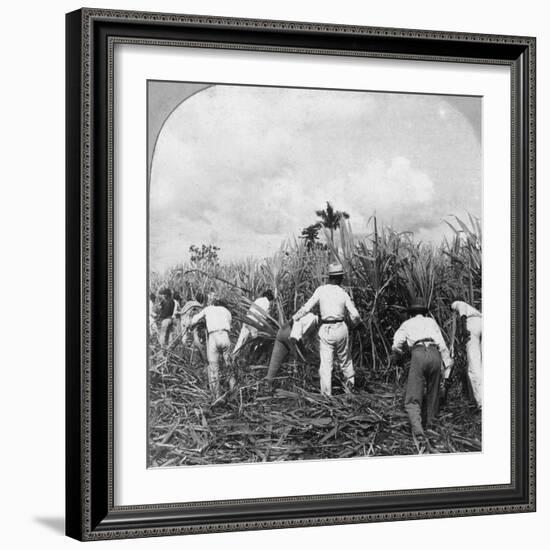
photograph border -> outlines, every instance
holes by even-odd
[[[291,527],[535,511],[535,480],[535,38],[527,37],[490,35],[199,16],[92,9],[83,9],[67,14],[66,57],[66,229],[66,534],[80,540],[90,540]],[[120,44],[190,47],[415,60],[508,65],[511,71],[511,137],[512,307],[511,484],[500,485],[340,494],[205,502],[115,506],[113,496],[113,353],[115,342],[113,327],[113,265],[115,252],[113,238],[113,119],[114,46]]]
[[[199,94],[204,90],[193,92],[192,95],[177,103],[164,119],[152,144],[149,143],[150,122],[149,118],[150,114],[150,83],[189,84],[207,85],[211,87],[220,86],[236,88],[289,90],[354,93],[394,95],[407,96],[452,97],[456,97],[482,100],[482,96],[478,94],[469,94],[465,93],[457,94],[430,92],[409,92],[398,90],[346,88],[310,86],[263,84],[258,84],[231,82],[184,80],[169,80],[152,78],[146,80],[147,96],[146,102],[147,108],[147,136],[146,159],[147,187],[147,222],[147,277],[146,289],[151,289],[151,269],[150,265],[151,251],[150,231],[151,227],[150,209],[151,203],[151,179],[153,162],[159,139],[164,127],[171,117],[185,102]],[[150,345],[151,334],[149,327],[151,310],[149,300],[147,304],[146,317],[144,321],[146,337],[146,343],[147,367],[151,368]],[[149,453],[151,444],[150,433],[150,385],[151,377],[149,372],[147,384],[147,452]],[[209,466],[228,465],[224,462],[212,462]],[[461,451],[469,453],[483,453],[482,449],[474,451]],[[308,461],[327,460],[318,458],[310,458],[303,461]],[[245,461],[238,463],[244,465],[253,463]],[[483,432],[481,438],[481,447],[483,447]],[[154,468],[165,468],[162,465]],[[363,458],[351,456],[347,458]]]

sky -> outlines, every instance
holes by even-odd
[[[336,209],[348,212],[354,234],[366,233],[368,219],[375,213],[380,222],[399,231],[413,231],[420,240],[439,243],[447,230],[442,220],[453,214],[481,216],[481,98],[466,97],[217,85],[194,95],[179,105],[167,119],[159,135],[151,165],[150,194],[150,265],[154,272],[188,260],[189,245],[213,244],[221,248],[220,255],[225,260],[270,256],[287,238],[299,235],[301,229],[317,220],[315,211],[324,207],[329,200]]]

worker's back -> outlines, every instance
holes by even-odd
[[[203,311],[208,333],[222,330],[229,331],[231,326],[232,316],[229,310],[222,306],[216,305],[212,305],[206,307]]]
[[[433,318],[425,316],[419,314],[403,322],[398,331],[404,335],[408,346],[412,347],[416,342],[427,338],[431,338],[437,340],[436,336],[440,334],[440,329],[436,322]]]
[[[321,317],[322,320],[334,320],[338,319],[343,320],[347,311],[351,314],[350,309],[351,299],[347,292],[339,285],[329,283],[321,286],[316,291]]]

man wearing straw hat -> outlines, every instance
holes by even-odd
[[[424,430],[422,424],[422,406],[426,389],[426,426],[429,427],[438,413],[439,407],[439,395],[442,366],[444,366],[444,377],[448,376],[453,362],[439,327],[434,319],[427,316],[428,308],[421,300],[415,300],[407,310],[410,316],[399,328],[394,335],[392,350],[394,354],[394,359],[398,359],[404,352],[403,347],[406,344],[412,352],[405,397],[405,409],[408,415],[414,439],[424,439]]]
[[[320,348],[320,389],[322,394],[330,397],[332,389],[331,381],[334,359],[339,365],[345,378],[345,388],[348,392],[354,385],[354,369],[349,347],[348,328],[345,321],[347,315],[352,326],[356,326],[360,321],[360,316],[349,295],[342,287],[344,271],[342,265],[338,263],[331,263],[329,267],[329,278],[328,283],[317,288],[312,296],[293,317],[294,322],[298,321],[318,305],[320,312],[319,344]]]

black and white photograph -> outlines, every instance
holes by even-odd
[[[368,457],[482,452],[483,397],[482,338],[482,98],[474,96],[398,93],[361,90],[297,88],[149,80],[147,84],[148,258],[148,344],[148,468]]]

